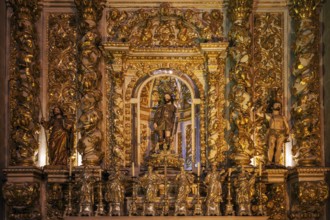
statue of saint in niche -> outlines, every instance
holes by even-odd
[[[172,137],[176,132],[177,124],[176,112],[177,110],[176,106],[173,103],[174,101],[170,93],[165,93],[164,96],[164,104],[160,105],[156,110],[153,122],[153,126],[155,130],[155,132],[158,138],[158,148],[161,150],[168,150],[172,148],[170,148]]]
[[[284,144],[287,140],[289,136],[289,126],[287,122],[287,120],[285,116],[281,115],[281,103],[279,102],[275,102],[272,108],[272,112],[269,124],[268,139],[268,163],[271,164],[279,165],[280,163],[280,158],[282,150]]]
[[[53,111],[53,115],[49,121],[45,121],[42,117],[41,123],[44,127],[46,129],[50,131],[50,134],[48,142],[48,149],[49,165],[61,165],[68,166],[68,158],[70,157],[73,146],[73,127],[72,123],[64,114],[60,107],[54,107]]]

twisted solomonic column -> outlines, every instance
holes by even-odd
[[[312,166],[319,165],[321,161],[321,146],[320,101],[320,73],[319,58],[320,54],[319,39],[319,30],[320,26],[319,17],[319,8],[320,0],[292,0],[290,13],[294,21],[295,39],[293,43],[293,47],[294,60],[292,70],[293,81],[291,86],[292,98],[292,108],[291,110],[293,127],[292,128],[295,141],[293,148],[293,154],[298,156],[298,166]]]
[[[227,138],[229,145],[230,145],[233,158],[237,164],[244,165],[248,165],[254,153],[254,148],[252,138],[251,139],[253,133],[251,116],[252,106],[252,91],[251,68],[252,53],[251,50],[252,42],[251,38],[249,18],[252,10],[253,0],[233,0],[228,2],[228,12],[232,25],[229,34],[229,39],[230,43],[229,52],[230,63],[231,67],[230,72],[230,90],[228,98],[229,100],[229,119],[230,127]]]
[[[81,134],[81,138],[78,143],[78,152],[82,155],[83,165],[100,165],[104,155],[101,146],[102,138],[103,140],[102,134],[99,128],[99,124],[103,116],[100,107],[100,102],[102,98],[102,94],[100,89],[101,75],[99,68],[102,55],[99,46],[101,42],[101,37],[98,28],[98,22],[101,18],[103,9],[105,4],[105,0],[75,0],[77,11],[79,28],[78,59],[78,83],[79,91],[81,96],[80,107],[81,114],[79,118],[78,124]]]
[[[11,24],[11,40],[10,47],[11,51],[10,78],[10,128],[11,126],[10,141],[11,146],[10,148],[11,154],[10,165],[29,166],[34,165],[34,159],[35,153],[38,149],[37,133],[39,128],[38,124],[40,103],[38,98],[40,88],[39,79],[40,75],[39,54],[39,49],[37,39],[37,35],[35,23],[40,18],[40,9],[38,5],[38,0],[10,0],[9,3],[12,9]]]

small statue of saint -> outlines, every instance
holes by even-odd
[[[122,212],[123,212],[122,208],[123,208],[125,192],[125,188],[123,184],[123,179],[121,175],[120,171],[117,167],[116,169],[113,178],[109,180],[109,181],[106,186],[107,187],[107,191],[105,194],[105,200],[110,203],[109,204],[109,215],[114,216],[121,216]]]
[[[64,114],[60,107],[54,107],[52,116],[49,121],[45,121],[42,117],[41,123],[44,127],[46,129],[50,131],[50,135],[48,141],[48,156],[50,165],[61,165],[68,166],[68,159],[71,155],[71,152],[73,148],[73,124]]]
[[[95,184],[96,180],[90,173],[84,172],[82,177],[81,184],[80,193],[79,212],[79,216],[92,216],[93,214],[94,190],[93,192],[94,186],[94,182]]]
[[[223,201],[222,196],[222,187],[221,183],[222,179],[222,174],[226,171],[222,170],[221,172],[217,171],[217,167],[216,163],[213,163],[211,167],[211,172],[207,174],[207,175],[204,182],[207,188],[206,205],[206,215],[209,216],[217,216],[221,215],[220,207],[220,203]]]
[[[251,208],[251,204],[253,196],[255,192],[254,187],[255,189],[254,183],[255,185],[255,178],[254,174],[249,173],[248,171],[243,168],[241,168],[240,172],[239,172],[237,177],[234,181],[235,190],[236,194],[236,201],[238,210],[237,211],[237,215],[240,216],[250,216],[252,215]]]
[[[148,171],[145,175],[140,178],[140,184],[145,190],[145,197],[143,207],[143,216],[155,216],[156,214],[155,202],[157,202],[158,191],[162,178],[154,172],[152,166],[148,166]]]
[[[176,175],[176,179],[175,179],[178,184],[178,188],[177,197],[175,204],[175,215],[178,216],[183,216],[187,215],[187,199],[189,194],[191,190],[191,187],[194,181],[194,176],[188,173],[184,170],[184,165],[182,165],[180,169],[180,173]]]
[[[148,203],[152,203],[156,201],[157,194],[158,192],[159,186],[161,179],[157,174],[153,172],[153,170],[152,166],[148,166],[148,171],[145,175],[141,177],[140,182],[141,182],[141,186],[145,189],[145,202]]]
[[[280,158],[282,150],[284,143],[288,140],[289,134],[289,125],[288,125],[286,117],[281,114],[281,106],[282,106],[280,102],[276,102],[273,104],[271,117],[269,122],[268,139],[268,163],[271,164],[279,165],[280,163]]]
[[[157,133],[158,139],[158,146],[160,150],[168,150],[170,149],[171,141],[172,136],[176,133],[177,122],[176,113],[177,109],[175,105],[173,104],[173,100],[172,96],[168,93],[164,93],[164,104],[160,105],[157,109],[154,116],[153,125],[156,135]]]

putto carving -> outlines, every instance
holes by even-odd
[[[39,49],[37,41],[37,33],[35,23],[39,18],[40,14],[40,9],[38,5],[38,0],[10,0],[9,3],[13,11],[11,18],[11,48],[10,85],[10,103],[11,149],[11,157],[10,164],[28,166],[34,165],[34,157],[38,147],[37,135],[39,128],[38,124],[39,118],[40,101],[38,100],[40,87],[39,84],[40,71],[39,60]]]
[[[158,10],[154,9],[141,9],[134,11],[120,11],[117,9],[111,9],[107,16],[108,28],[108,40],[112,42],[129,42],[132,47],[151,47],[155,46],[166,47],[190,47],[198,44],[201,42],[206,42],[210,41],[217,42],[222,39],[222,25],[223,17],[221,11],[215,9],[209,12],[205,12],[191,9],[184,10],[171,7],[169,3],[163,3]]]

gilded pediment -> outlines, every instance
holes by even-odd
[[[192,47],[204,42],[217,42],[222,41],[223,37],[222,29],[223,17],[222,12],[216,9],[209,11],[203,11],[195,9],[184,9],[171,7],[171,5],[167,3],[162,3],[159,8],[142,9],[126,11],[113,8],[107,13],[107,26],[108,42],[126,42],[130,44],[130,47],[141,47],[145,48],[152,47]]]

